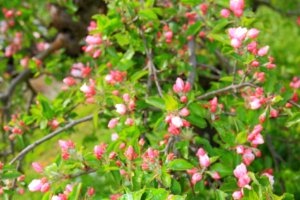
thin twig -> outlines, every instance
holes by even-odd
[[[54,137],[62,132],[67,130],[79,124],[84,122],[89,121],[94,118],[94,114],[87,116],[77,120],[71,122],[65,126],[56,130],[40,139],[31,144],[25,148],[15,157],[11,160],[9,164],[13,164],[14,162],[18,160],[22,160],[25,155],[35,148],[41,144]],[[101,111],[97,114],[101,114],[103,112]]]
[[[189,62],[192,67],[191,71],[189,72],[188,79],[189,84],[190,82],[191,87],[193,86],[196,76],[196,69],[197,65],[196,54],[196,44],[194,36],[188,41],[189,58]]]
[[[157,75],[157,70],[154,64],[153,60],[153,56],[152,49],[149,49],[147,43],[147,41],[145,37],[144,32],[140,29],[139,31],[143,41],[145,50],[147,57],[147,64],[149,71],[151,77],[153,77],[155,83],[158,91],[159,96],[163,98],[162,91]],[[149,83],[148,86],[150,85]]]
[[[259,87],[255,85],[250,82],[245,82],[240,84],[227,86],[227,87],[216,90],[209,92],[206,93],[200,96],[196,97],[197,100],[200,100],[208,98],[214,96],[222,94],[227,92],[236,90],[246,87],[256,87],[254,88]]]
[[[300,109],[300,105],[294,101],[290,100],[288,102],[293,105]]]

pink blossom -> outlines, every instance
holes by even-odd
[[[192,181],[191,181],[194,186],[197,182],[198,182],[202,180],[202,175],[200,173],[196,173],[192,175]]]
[[[259,99],[255,97],[251,97],[250,100],[251,98],[250,104],[250,108],[254,110],[259,109],[261,107],[261,103],[260,99]]]
[[[253,28],[249,30],[247,34],[247,38],[248,37],[252,39],[256,38],[258,35],[260,31],[254,28]]]
[[[243,161],[247,166],[250,165],[255,158],[255,156],[252,152],[251,149],[247,149],[244,153],[242,157],[243,159]]]
[[[210,110],[213,114],[214,113],[217,111],[218,101],[217,97],[214,97],[213,99],[209,101],[210,105]]]
[[[239,178],[247,174],[247,169],[244,163],[239,164],[241,165],[236,166],[235,170],[234,171],[234,176],[237,178]]]
[[[257,53],[259,56],[264,56],[268,53],[269,47],[270,46],[265,46],[261,48],[260,48]]]
[[[199,156],[199,162],[202,167],[208,167],[210,165],[210,161],[208,155],[206,154],[202,156]]]
[[[110,120],[108,124],[108,128],[112,129],[113,128],[118,124],[118,119],[116,118],[114,118]]]
[[[184,87],[184,83],[182,79],[181,78],[177,78],[176,81],[177,82],[173,85],[173,89],[175,93],[178,93],[183,91]]]
[[[125,125],[131,126],[134,125],[134,120],[131,118],[127,118],[125,122]]]
[[[273,118],[277,118],[279,116],[279,112],[277,110],[273,109],[271,109],[270,113],[270,117]]]
[[[234,37],[231,41],[231,46],[235,48],[238,48],[242,46],[242,42],[239,40],[235,38]]]
[[[232,196],[234,200],[238,200],[242,199],[243,195],[242,191],[237,191],[233,192]]]
[[[173,117],[171,118],[171,122],[175,127],[179,128],[183,126],[183,120],[178,116]]]
[[[244,0],[230,0],[230,8],[235,15],[235,16],[239,17],[242,16],[244,7],[245,5]]]
[[[226,9],[222,9],[220,13],[220,15],[224,18],[228,18],[230,15],[230,10]]]
[[[119,136],[117,133],[113,133],[111,136],[111,140],[114,141],[116,141],[119,137]]]
[[[185,107],[181,109],[179,113],[180,115],[185,117],[189,116],[190,113],[189,110]]]
[[[103,154],[105,153],[107,145],[106,144],[102,144],[100,145],[96,145],[94,148],[94,154],[99,161],[101,159]]]
[[[229,35],[231,39],[235,39],[234,38],[240,41],[242,41],[246,38],[247,34],[247,30],[248,32],[247,28],[239,27],[237,28],[229,28]]]
[[[97,36],[95,35],[96,36],[89,35],[86,37],[86,41],[85,39],[86,43],[88,43],[90,45],[98,45],[102,43],[102,40],[100,36],[98,34]]]
[[[43,171],[43,167],[37,162],[33,162],[32,165],[33,169],[38,173],[42,173]]]
[[[129,102],[130,100],[130,95],[127,93],[125,93],[122,97],[125,102]]]
[[[90,196],[90,197],[94,195],[95,194],[95,190],[94,187],[90,187],[90,189],[89,187],[87,192],[88,196]]]
[[[32,180],[30,184],[28,186],[29,191],[33,192],[37,191],[41,191],[40,190],[43,184],[41,180],[39,179],[36,179]]]
[[[50,185],[47,181],[47,183],[44,183],[41,188],[40,191],[44,193],[49,191],[50,187]]]
[[[236,148],[237,155],[238,154],[243,154],[245,150],[245,149],[242,145],[238,145]]]
[[[221,177],[219,173],[220,172],[213,172],[212,174],[212,178],[216,180],[222,179],[221,178]]]
[[[115,105],[116,111],[117,112],[121,115],[124,115],[126,112],[126,106],[123,104],[117,104]]]
[[[124,154],[127,159],[131,161],[137,158],[138,155],[135,153],[134,148],[130,145],[127,150],[126,150]]]

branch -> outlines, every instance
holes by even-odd
[[[94,169],[87,169],[89,170],[79,172],[74,174],[67,175],[65,176],[69,179],[76,178],[80,176],[85,175],[96,172],[98,170]]]
[[[193,36],[191,40],[190,39],[188,43],[189,57],[189,62],[192,67],[192,69],[189,73],[187,82],[188,81],[190,84],[192,88],[193,85],[195,80],[196,74],[197,61],[196,58],[196,48],[195,37]]]
[[[293,105],[300,109],[300,105],[294,101],[290,100],[288,102]]]
[[[230,91],[234,91],[248,86],[249,87],[259,87],[249,82],[245,82],[240,84],[227,86],[227,87],[212,91],[213,92],[208,92],[202,95],[197,97],[196,99],[199,100],[205,99],[209,97],[222,94]]]
[[[149,70],[150,76],[149,74],[150,81],[152,75],[155,83],[160,97],[163,97],[162,92],[162,91],[157,75],[157,70],[155,66],[153,61],[153,57],[152,50],[148,48],[147,41],[145,37],[144,32],[140,29],[139,28],[140,34],[143,40],[144,46],[148,61],[147,65]],[[148,80],[148,86],[151,86],[150,82]]]
[[[88,121],[92,119],[93,119],[94,114],[87,116],[77,120],[71,122],[65,126],[56,130],[53,132],[36,141],[25,148],[15,157],[11,160],[9,164],[11,164],[11,165],[18,160],[22,160],[27,153],[34,149],[41,144],[54,137],[62,132],[67,130],[81,123]],[[102,111],[101,110],[98,114],[98,115],[102,113]]]
[[[22,82],[25,81],[30,78],[31,74],[31,70],[29,69],[25,69],[27,70],[22,71],[17,77],[13,79],[11,83],[5,93],[0,94],[0,100],[5,103],[8,102],[14,91],[17,85]]]

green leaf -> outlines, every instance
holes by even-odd
[[[1,178],[4,179],[13,179],[18,177],[22,174],[16,171],[10,171],[5,173],[4,173]]]
[[[198,116],[190,114],[186,119],[192,124],[200,128],[205,128],[207,125],[206,121],[202,118]]]
[[[239,133],[238,134],[236,137],[235,143],[236,142],[238,144],[243,144],[248,141],[247,140],[248,135],[246,131],[243,131]]]
[[[222,177],[230,175],[234,174],[233,173],[232,169],[230,167],[224,166],[224,165],[220,163],[217,163],[215,164],[210,168],[214,171],[220,172],[219,173]]]
[[[163,171],[161,177],[161,178],[163,185],[169,188],[171,185],[171,181],[172,181],[171,177],[170,173],[169,175],[166,171]]]
[[[175,145],[176,148],[179,149],[180,152],[182,156],[186,159],[188,158],[189,152],[189,141],[179,141],[181,142],[177,142]]]
[[[98,127],[98,111],[96,111],[95,113],[94,111],[93,118],[93,124],[95,129],[99,128]]]
[[[202,26],[202,22],[201,21],[197,21],[197,22],[189,26],[186,32],[186,36],[187,35],[189,36],[194,35],[200,30]]]
[[[137,81],[141,78],[149,73],[147,70],[139,70],[133,74],[130,79],[131,79],[132,82],[136,82]]]
[[[181,194],[181,186],[179,182],[175,179],[170,180],[172,181],[170,191],[171,189],[172,194]]]
[[[148,20],[157,20],[158,18],[156,14],[153,10],[149,9],[143,9],[145,10],[140,10],[138,15],[139,15],[140,18]]]
[[[145,100],[147,104],[151,105],[157,108],[161,108],[159,109],[164,110],[166,109],[165,103],[163,99],[158,97],[147,97],[149,98],[145,98],[147,99]]]
[[[71,193],[69,197],[70,199],[74,200],[78,200],[79,198],[82,186],[82,183],[77,184],[75,187],[74,186]]]
[[[215,196],[216,194],[215,199],[218,200],[225,200],[228,195],[223,191],[222,191],[218,189],[215,191]]]
[[[129,192],[125,194],[121,197],[121,200],[140,200],[143,195],[145,191],[145,189],[140,190],[135,192]]]
[[[202,2],[202,0],[181,0],[180,2],[184,4],[191,5],[193,6],[198,4]]]
[[[167,164],[167,168],[175,171],[179,171],[191,169],[194,167],[192,164],[185,160],[181,159],[176,159],[174,160],[173,160]]]
[[[164,95],[163,99],[164,99],[166,107],[167,110],[170,111],[178,110],[178,102],[173,96],[169,95]]]
[[[114,36],[116,39],[119,45],[123,47],[124,46],[129,44],[130,43],[129,40],[129,36],[127,34],[123,33],[117,33],[119,34],[115,34]]]
[[[188,105],[188,108],[191,114],[194,115],[204,118],[207,114],[207,110],[203,107],[196,103],[192,103]]]
[[[148,190],[147,188],[146,194],[146,198],[144,199],[149,200],[166,200],[168,198],[169,192],[161,188],[155,189],[157,188],[149,188]]]

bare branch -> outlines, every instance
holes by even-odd
[[[11,160],[9,164],[12,164],[18,160],[22,160],[23,159],[25,155],[38,146],[43,143],[61,133],[75,126],[84,122],[92,120],[94,115],[93,114],[88,116],[87,116],[77,120],[71,122],[63,127],[58,129],[51,133],[36,141],[25,148],[15,157]],[[102,111],[101,110],[98,114],[98,115],[102,113]]]
[[[187,82],[188,81],[190,84],[192,88],[193,85],[195,80],[196,74],[197,61],[196,58],[196,44],[194,36],[193,36],[191,40],[190,39],[188,43],[189,57],[189,62],[192,67],[191,71],[189,73]]]
[[[216,90],[209,92],[206,93],[202,95],[197,97],[196,99],[199,100],[205,99],[210,97],[222,94],[230,91],[234,91],[245,87],[259,87],[249,82],[245,82],[240,84],[227,86],[227,87]]]

